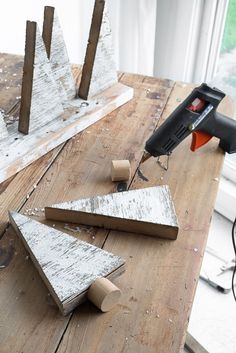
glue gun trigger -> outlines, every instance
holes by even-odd
[[[205,132],[198,130],[193,132],[192,135],[191,151],[195,151],[199,148],[206,144],[206,143],[210,141],[213,136]]]

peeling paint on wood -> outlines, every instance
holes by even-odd
[[[8,133],[5,122],[4,121],[3,116],[0,111],[0,140],[1,140],[7,137],[8,135]]]
[[[112,273],[124,265],[124,260],[120,257],[110,253],[55,229],[42,224],[27,217],[12,211],[9,215],[12,226],[23,241],[25,246],[29,252],[32,259],[45,283],[48,287],[63,314],[66,314],[75,308],[81,301],[81,294],[85,293],[93,282],[100,277],[105,277]]]
[[[177,237],[178,229],[178,223],[170,191],[168,186],[153,187],[116,193],[100,196],[95,196],[90,198],[56,204],[45,208],[45,212],[46,218],[56,220],[68,222],[73,222],[115,229],[140,233],[174,239]]]
[[[51,150],[99,120],[133,98],[133,89],[120,83],[118,83],[101,94],[88,101],[77,99],[72,100],[64,105],[64,114],[53,120],[47,124],[38,128],[26,136],[18,132],[17,127],[15,123],[8,127],[9,137],[1,141],[0,148],[0,182],[2,182],[18,172],[34,161],[44,155]]]
[[[47,54],[50,61],[55,81],[56,81],[62,102],[75,98],[76,93],[75,84],[72,74],[71,68],[66,47],[64,40],[62,31],[57,14],[54,8],[46,5],[44,12],[43,37],[44,42],[46,47]]]
[[[106,1],[96,0],[94,8],[89,38],[85,59],[79,91],[79,96],[85,99],[93,96],[111,86],[117,82],[117,76],[112,39],[112,34],[105,2]]]
[[[60,97],[54,77],[52,72],[50,63],[47,57],[46,49],[36,22],[27,21],[26,36],[25,58],[24,62],[21,101],[21,106],[19,120],[19,131],[27,134],[39,127],[46,124],[63,113],[63,108],[60,99]]]

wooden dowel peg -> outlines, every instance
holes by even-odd
[[[131,166],[129,160],[113,160],[111,164],[111,177],[112,181],[127,181],[130,179],[131,173]]]
[[[90,287],[87,294],[89,300],[103,312],[107,312],[111,310],[118,302],[121,295],[121,292],[119,288],[115,286],[112,282],[107,279],[102,277],[95,280],[93,284]]]

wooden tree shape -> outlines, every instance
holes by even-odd
[[[114,57],[111,31],[108,17],[105,4],[105,0],[95,0],[95,4],[92,19],[89,37],[82,74],[81,83],[79,89],[79,96],[84,99],[88,99],[110,87],[118,81]]]
[[[60,96],[57,87],[46,52],[44,44],[36,22],[27,21],[25,54],[21,98],[21,104],[19,120],[19,131],[27,135],[31,131],[43,125],[57,117],[64,111],[60,101]]]
[[[8,135],[8,133],[5,122],[4,121],[3,116],[0,111],[0,140],[6,138]]]
[[[49,58],[51,65],[53,74],[57,84],[61,99],[63,101],[69,100],[75,98],[76,94],[75,83],[73,77],[66,47],[63,36],[63,33],[60,25],[59,20],[54,7],[46,6],[44,9],[44,13],[43,34],[42,34],[46,49],[48,58]]]
[[[84,224],[112,229],[145,234],[155,236],[172,239],[176,239],[178,231],[178,224],[170,192],[168,186],[161,186],[135,190],[99,196],[57,204],[45,208],[45,212],[46,218],[54,220]]]
[[[104,277],[112,278],[124,271],[124,260],[121,258],[110,253],[53,228],[47,226],[20,214],[15,212],[10,212],[9,216],[11,224],[29,252],[30,256],[38,271],[63,314],[66,315],[85,299],[89,288],[93,284],[97,278]]]

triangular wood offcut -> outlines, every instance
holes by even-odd
[[[99,277],[107,277],[112,278],[124,271],[124,260],[121,258],[110,253],[53,228],[49,227],[27,217],[15,212],[9,212],[10,221],[16,232],[22,240],[41,276],[60,309],[63,314],[67,314],[86,298],[87,291],[91,284]]]
[[[6,138],[8,135],[8,133],[5,122],[4,121],[2,113],[0,111],[0,140]]]
[[[90,198],[56,204],[45,208],[45,212],[46,218],[61,221],[78,223],[118,230],[139,233],[171,239],[176,239],[178,231],[178,224],[176,215],[169,188],[168,186],[160,186],[123,192],[110,194],[102,196],[96,196]]]
[[[59,116],[64,111],[60,100],[60,96],[57,87],[46,52],[45,46],[36,22],[27,21],[26,34],[25,59],[24,61],[21,100],[21,104],[19,120],[19,131],[26,134],[35,129],[43,125],[45,125],[53,119]]]
[[[50,61],[52,69],[53,74],[57,84],[60,95],[62,101],[66,101],[75,98],[76,94],[75,82],[74,81],[66,47],[63,36],[63,33],[60,25],[59,20],[54,7],[46,6],[44,9],[43,38],[45,45],[48,57]]]
[[[86,53],[79,90],[79,96],[84,99],[88,99],[110,87],[118,81],[117,76],[112,39],[112,35],[109,20],[106,9],[105,0],[95,0],[95,4],[93,12],[92,20]]]

